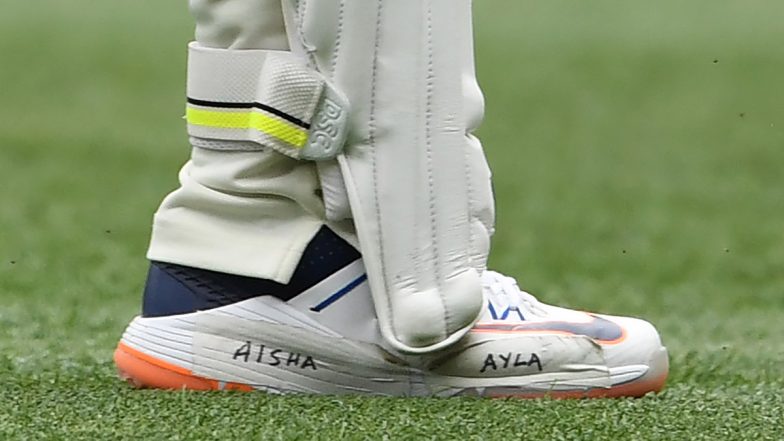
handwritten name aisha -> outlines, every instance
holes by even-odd
[[[262,344],[255,345],[248,341],[234,352],[233,359],[247,363],[254,362],[260,364],[265,364],[270,366],[289,367],[294,367],[302,369],[307,369],[318,370],[314,360],[311,356],[293,352],[287,352],[281,349],[270,348]]]

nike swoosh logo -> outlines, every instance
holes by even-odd
[[[529,332],[544,333],[548,332],[569,334],[586,336],[598,342],[615,344],[619,343],[625,339],[626,333],[623,327],[614,322],[591,314],[587,315],[593,319],[591,321],[585,322],[551,321],[539,322],[531,322],[511,324],[505,323],[500,324],[490,323],[479,323],[472,328],[472,332],[524,333]]]

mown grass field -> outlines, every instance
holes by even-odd
[[[784,25],[784,4],[776,0],[661,2],[563,1],[477,2],[478,67],[489,107],[481,134],[494,170],[499,212],[492,266],[518,277],[522,285],[545,301],[578,308],[646,317],[658,325],[671,352],[672,374],[665,393],[636,400],[572,401],[521,401],[461,399],[402,400],[398,399],[275,397],[256,394],[134,391],[116,379],[110,356],[123,327],[138,310],[151,216],[162,196],[176,185],[176,171],[189,155],[182,122],[185,46],[193,31],[184,2],[55,0],[5,0],[0,8],[0,439],[691,439],[784,439]]]

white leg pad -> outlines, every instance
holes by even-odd
[[[420,354],[448,346],[461,338],[478,318],[483,304],[480,275],[484,271],[492,227],[493,207],[489,172],[478,141],[471,134],[482,116],[482,99],[474,78],[470,0],[284,0],[284,12],[291,49],[327,78],[347,97],[351,107],[348,142],[338,161],[368,274],[383,336],[397,350]],[[336,212],[346,211],[336,207],[327,208]]]

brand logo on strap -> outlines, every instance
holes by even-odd
[[[312,122],[312,127],[308,149],[313,153],[318,152],[320,157],[333,157],[340,151],[342,144],[341,136],[345,126],[345,111],[335,102],[329,99],[325,99],[322,107],[322,111],[317,114]]]
[[[309,160],[326,160],[334,158],[341,152],[347,139],[349,114],[350,107],[348,102],[338,91],[327,85],[324,90],[324,94],[311,121],[311,127],[307,144],[301,153],[301,158]]]

